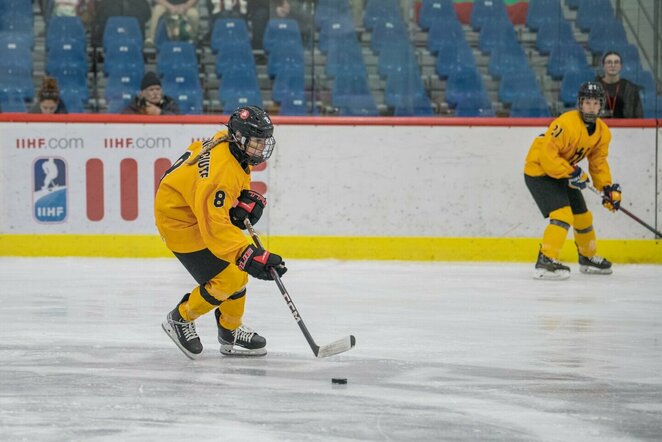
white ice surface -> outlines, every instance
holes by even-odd
[[[175,259],[30,259],[0,258],[0,441],[287,441],[397,441],[408,440],[593,441],[662,440],[662,266],[616,265],[612,276],[581,275],[574,264],[570,281],[533,281],[531,264],[288,261],[289,272],[282,278],[317,344],[326,344],[349,334],[356,335],[357,346],[347,354],[316,360],[273,282],[250,281],[245,322],[267,338],[269,355],[256,359],[233,359],[220,356],[212,313],[196,321],[205,350],[198,361],[187,360],[161,329],[160,323],[194,282]],[[347,386],[332,386],[331,377],[348,377]]]

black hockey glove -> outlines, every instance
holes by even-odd
[[[238,204],[229,210],[230,219],[233,225],[245,231],[244,219],[248,218],[252,225],[255,225],[259,220],[262,215],[264,207],[266,206],[266,198],[258,192],[251,190],[243,190],[238,198]]]
[[[242,253],[241,256],[237,261],[237,265],[241,270],[245,271],[250,275],[256,278],[264,280],[273,280],[269,269],[274,268],[281,277],[287,270],[284,262],[280,256],[269,252],[250,244]]]
[[[585,189],[590,181],[588,174],[582,170],[580,166],[575,166],[574,170],[570,176],[568,185],[572,188],[581,190]]]
[[[604,207],[613,212],[619,210],[621,201],[621,194],[622,190],[620,184],[613,184],[604,186],[603,191],[604,195],[602,203]]]

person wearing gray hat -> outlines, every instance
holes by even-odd
[[[178,115],[181,113],[177,103],[171,96],[164,95],[160,79],[154,72],[149,71],[142,77],[140,88],[140,92],[135,96],[131,100],[121,113],[126,114],[163,115]]]

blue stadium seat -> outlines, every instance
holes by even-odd
[[[578,9],[581,2],[581,0],[565,0],[566,5],[572,10],[576,10]]]
[[[482,27],[479,36],[478,46],[482,53],[486,54],[490,54],[495,47],[510,43],[519,44],[512,23],[506,18],[502,18],[491,21],[485,22]]]
[[[635,45],[628,43],[628,44],[613,48],[612,50],[614,50],[620,54],[622,61],[622,69],[621,76],[625,75],[629,71],[636,71],[642,69],[639,53],[638,47]]]
[[[551,21],[558,22],[558,20],[563,18],[563,15],[560,0],[530,0],[529,2],[526,21],[526,25],[532,30],[536,31],[545,23]]]
[[[225,72],[235,69],[244,69],[252,71],[255,71],[256,65],[250,45],[247,43],[238,43],[233,45],[224,47],[217,55],[216,64],[215,63],[216,72],[219,77],[223,76]]]
[[[69,95],[76,95],[81,101],[87,101],[90,95],[87,83],[87,71],[83,67],[74,65],[60,65],[53,69],[48,71],[48,74],[56,78],[60,91]]]
[[[348,106],[351,97],[360,96],[371,95],[370,89],[368,85],[367,78],[365,73],[355,73],[350,73],[339,75],[335,78],[331,92],[331,99],[332,103],[335,107],[342,108]]]
[[[15,36],[19,36],[29,42],[31,48],[34,44],[34,30],[33,32],[34,23],[31,6],[31,2],[25,1],[21,2],[14,2],[7,6],[7,10],[0,12],[0,33],[5,34],[14,34]],[[25,11],[25,7],[29,7],[29,13]],[[18,6],[20,5],[27,5],[25,6]]]
[[[332,42],[329,47],[326,59],[325,72],[327,76],[333,78],[341,71],[347,72],[354,71],[361,73],[366,71],[361,48],[356,40],[349,40],[341,44],[335,44],[336,42]]]
[[[575,22],[576,26],[583,32],[589,32],[596,26],[601,26],[604,21],[612,21],[616,18],[610,0],[591,0],[580,3]]]
[[[418,65],[415,52],[409,41],[397,41],[392,44],[388,45],[380,52],[378,60],[378,73],[381,78],[386,78],[389,74],[391,72],[400,68],[410,68]]]
[[[339,115],[344,116],[361,116],[370,117],[379,115],[378,109],[371,93],[366,93],[368,94],[357,95],[346,97],[343,106],[339,106]]]
[[[275,46],[291,46],[293,45],[302,46],[301,32],[297,21],[293,19],[270,19],[267,24],[263,37],[263,49],[269,54]]]
[[[425,94],[419,94],[421,95],[408,96],[403,98],[394,109],[394,116],[434,116],[434,111],[429,97]]]
[[[419,25],[423,30],[427,30],[433,27],[436,22],[441,21],[446,22],[448,18],[457,21],[457,17],[452,0],[424,0],[419,13]]]
[[[190,70],[196,72],[198,71],[198,64],[195,47],[192,43],[169,41],[163,43],[158,50],[156,64],[158,73],[164,75],[170,71],[180,72],[183,70]]]
[[[499,101],[505,104],[509,104],[527,97],[535,93],[541,93],[539,85],[534,72],[529,68],[515,72],[503,77],[500,81],[498,92]]]
[[[114,16],[108,18],[104,30],[102,41],[104,52],[108,51],[111,45],[116,47],[118,44],[125,45],[136,45],[142,52],[143,42],[143,35],[138,21],[136,17],[126,16]]]
[[[595,72],[591,69],[586,70],[574,71],[567,72],[563,79],[561,83],[559,97],[565,106],[574,106],[577,100],[577,93],[582,83],[596,79],[595,78]]]
[[[479,70],[475,68],[470,68],[460,69],[450,73],[446,85],[445,100],[452,109],[460,102],[471,98],[486,95],[486,89]]]
[[[79,16],[54,16],[48,21],[45,42],[47,52],[53,46],[51,45],[66,42],[82,42],[84,48],[86,45],[86,36],[84,26]]]
[[[228,103],[240,103],[247,99],[247,104],[257,104],[258,98],[260,103],[262,102],[256,72],[242,69],[234,69],[225,72],[220,85],[219,92],[219,97],[224,109],[231,107]]]
[[[104,91],[104,96],[108,104],[108,113],[114,113],[121,112],[123,108],[127,105],[132,97],[140,91],[140,83],[144,73],[142,72],[127,72],[111,75],[107,78]]]
[[[563,19],[558,22],[546,22],[541,25],[538,31],[535,44],[536,48],[541,54],[546,55],[550,53],[553,48],[565,42],[575,42],[572,32],[571,24]]]
[[[436,54],[450,46],[455,46],[458,40],[464,40],[464,34],[462,26],[457,18],[453,16],[440,18],[434,22],[432,22],[428,32],[427,44],[427,48],[432,54]]]
[[[458,101],[455,111],[455,116],[460,117],[494,117],[495,115],[490,99],[486,92],[482,92],[471,96],[464,97]]]
[[[230,95],[226,100],[222,102],[223,110],[225,113],[229,113],[238,107],[243,106],[252,105],[262,107],[262,98],[258,90],[247,90],[240,92],[236,92]]]
[[[197,71],[193,72],[187,69],[178,72],[172,71],[167,71],[162,78],[162,86],[164,94],[171,96],[176,100],[179,106],[180,110],[183,114],[198,114],[202,113],[202,91]]]
[[[106,75],[110,75],[116,73],[124,73],[132,71],[144,72],[144,60],[141,47],[128,43],[118,41],[108,43],[108,46],[105,50],[105,57],[103,65],[103,70]]]
[[[408,68],[398,69],[391,72],[387,78],[384,93],[384,100],[387,105],[393,107],[400,106],[412,97],[426,94],[420,71],[417,65]]]
[[[400,18],[399,18],[376,23],[372,32],[370,46],[374,54],[379,54],[382,49],[392,44],[396,41],[409,41],[409,35],[405,23]]]
[[[549,106],[545,98],[541,95],[532,95],[530,96],[520,98],[513,102],[510,112],[510,117],[536,118],[549,117],[551,116]]]
[[[332,41],[341,42],[351,40],[357,41],[356,30],[352,21],[351,18],[346,18],[334,21],[330,21],[320,30],[319,35],[318,46],[323,53],[327,52]]]
[[[250,44],[250,39],[248,29],[246,23],[243,19],[227,19],[217,19],[214,23],[211,39],[211,47],[213,52],[218,53],[223,47],[232,46],[245,43]]]
[[[281,103],[287,99],[293,97],[301,97],[304,95],[305,85],[305,77],[303,67],[289,67],[288,69],[283,69],[275,79],[273,83],[272,92],[272,97],[274,101]]]
[[[586,55],[583,48],[578,43],[574,42],[567,42],[558,45],[553,48],[550,54],[547,71],[550,76],[555,80],[560,80],[567,72],[571,71],[584,70],[589,67],[586,59]]]
[[[366,29],[373,32],[375,26],[386,21],[402,21],[402,17],[398,0],[367,0],[363,15],[363,24]]]
[[[622,23],[618,20],[612,17],[611,19],[602,21],[597,25],[593,27],[589,34],[588,41],[588,47],[594,55],[598,55],[602,54],[616,47],[621,47],[628,44],[625,30]]]
[[[506,9],[503,0],[475,0],[473,3],[473,7],[470,20],[472,28],[477,31],[481,29],[484,23],[497,20],[501,20],[504,18],[508,19]]]
[[[501,42],[502,46],[495,47],[492,52],[488,65],[488,71],[490,75],[496,78],[507,76],[513,73],[529,69],[528,60],[524,51],[517,41],[507,41],[505,40]]]
[[[279,114],[289,116],[300,116],[307,115],[307,104],[304,96],[292,96],[283,100],[280,104],[280,109]]]
[[[287,68],[291,66],[294,66],[303,68],[304,64],[304,51],[302,46],[296,45],[289,46],[279,45],[272,49],[268,56],[267,67],[267,71],[270,77],[274,77],[277,76],[281,69]]]
[[[0,90],[13,91],[20,91],[25,99],[31,99],[34,95],[34,87],[32,79],[32,73],[33,73],[31,48],[29,40],[23,36],[16,34],[4,34],[0,36]]]
[[[58,42],[53,42],[46,54],[46,70],[51,71],[63,66],[73,66],[80,67],[82,71],[87,71],[88,66],[85,45],[85,41],[75,40],[65,41],[67,40],[61,40]]]
[[[656,83],[654,78],[651,72],[641,69],[641,70],[630,72],[626,78],[625,74],[623,77],[631,81],[637,85],[641,88],[642,92],[648,95],[656,93]]]
[[[13,89],[5,90],[0,89],[0,111],[4,113],[16,112],[17,113],[23,113],[27,112],[26,103],[23,94],[20,90]]]
[[[351,19],[351,9],[348,0],[318,0],[315,9],[314,22],[317,27],[321,29],[325,27],[331,22],[341,19]]]
[[[85,104],[89,96],[86,92],[79,89],[74,89],[64,88],[60,87],[60,98],[63,102],[67,109],[68,113],[85,113]]]
[[[454,72],[467,69],[472,70],[476,70],[476,61],[471,48],[465,39],[461,39],[456,42],[456,44],[447,48],[442,52],[439,53],[436,65],[436,72],[440,78],[444,79],[450,76],[451,73]]]

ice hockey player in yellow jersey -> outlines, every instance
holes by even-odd
[[[167,316],[162,328],[186,356],[195,360],[203,349],[193,321],[214,309],[221,353],[225,355],[260,356],[266,354],[266,340],[242,323],[248,275],[261,279],[272,279],[269,270],[273,266],[281,276],[287,270],[281,257],[252,245],[242,231],[246,217],[254,224],[258,222],[266,204],[265,197],[250,189],[252,167],[266,161],[271,155],[275,146],[274,127],[271,120],[263,109],[247,105],[234,110],[227,124],[227,130],[220,131],[204,142],[196,141],[165,173],[160,182],[155,199],[155,218],[157,227],[164,242],[198,283]]]
[[[576,110],[566,112],[552,122],[545,134],[535,139],[526,158],[524,171],[526,184],[543,216],[550,219],[544,233],[534,272],[535,279],[567,279],[570,275],[570,269],[558,260],[570,226],[574,228],[574,237],[578,252],[580,271],[584,273],[612,274],[611,264],[608,260],[597,255],[596,237],[591,213],[587,207],[581,191],[590,181],[588,175],[578,165],[585,157],[588,161],[590,174],[596,188],[604,191],[603,205],[613,211],[618,210],[621,199],[621,186],[613,183],[607,158],[611,135],[607,126],[599,117],[605,102],[605,96],[602,86],[596,82],[586,82],[580,86]]]

